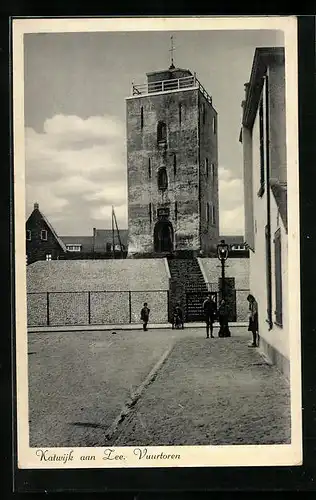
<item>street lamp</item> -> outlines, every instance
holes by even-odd
[[[217,252],[218,258],[221,263],[221,279],[222,283],[221,290],[222,300],[225,299],[225,262],[228,258],[229,248],[225,241],[226,240],[221,240],[217,247]],[[230,333],[228,325],[228,316],[223,320],[223,324],[220,319],[221,326],[220,329],[219,336],[225,336],[229,337]]]
[[[221,289],[222,295],[222,299],[226,298],[225,297],[225,261],[227,260],[228,256],[229,247],[228,246],[225,242],[225,240],[221,240],[220,244],[217,245],[217,251],[218,259],[219,259],[221,263],[222,275],[222,291]]]

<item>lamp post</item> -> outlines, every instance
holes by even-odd
[[[221,263],[221,299],[226,301],[225,278],[225,262],[228,257],[229,246],[225,242],[225,240],[221,240],[217,247],[217,256]],[[228,316],[225,320],[223,317],[223,325],[220,320],[221,325],[220,329],[219,336],[230,336],[230,333],[228,325]]]
[[[227,260],[228,256],[228,246],[225,242],[225,240],[221,240],[220,244],[217,245],[217,251],[218,259],[220,260],[221,264],[221,270],[222,288],[221,292],[222,294],[222,299],[225,299],[225,261]]]

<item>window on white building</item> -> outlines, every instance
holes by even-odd
[[[236,245],[232,245],[232,250],[240,251],[245,250],[245,245],[239,244],[234,244]]]
[[[26,239],[27,241],[31,241],[31,231],[30,230],[26,230]]]
[[[46,241],[47,241],[47,230],[41,230],[41,235],[40,233],[41,240]]]
[[[282,326],[283,317],[282,316],[282,269],[281,246],[281,234],[280,229],[275,232],[274,238],[274,242],[275,264],[275,321],[278,325]]]
[[[68,251],[76,252],[80,252],[82,248],[82,245],[80,244],[67,244],[66,247]]]
[[[52,255],[50,254],[46,254],[46,261],[51,261],[52,259]]]

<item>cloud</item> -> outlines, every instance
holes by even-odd
[[[92,210],[92,214],[95,221],[101,221],[107,218],[111,218],[111,209],[112,211],[111,205],[103,205],[105,206],[98,207]],[[120,220],[127,219],[127,206],[128,205],[125,204],[118,206],[115,207],[115,214],[118,221]]]
[[[126,182],[125,126],[116,117],[106,116],[93,116],[85,120],[77,116],[56,115],[44,122],[42,134],[31,128],[26,128],[25,134],[26,146],[26,169],[27,213],[31,212],[35,201],[39,203],[41,208],[55,227],[59,234],[91,234],[93,226],[97,223],[102,227],[111,227],[111,205],[118,206],[117,216],[120,227],[127,227],[127,193],[125,188]]]
[[[242,235],[244,232],[244,219],[243,196],[243,184],[242,179],[235,177],[231,170],[226,167],[220,167],[218,172],[219,176],[219,196],[220,218],[220,233],[230,235]]]
[[[91,235],[93,227],[111,227],[111,207],[114,205],[118,222],[120,228],[127,228],[127,182],[125,140],[125,124],[110,116],[93,116],[85,120],[77,116],[56,115],[44,122],[42,134],[31,128],[26,128],[26,181],[27,213],[31,213],[34,202],[38,202],[42,211],[49,219],[60,235]],[[242,180],[234,175],[228,167],[219,167],[220,233],[225,234],[243,234],[244,221],[243,208],[243,191]]]

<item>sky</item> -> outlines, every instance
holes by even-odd
[[[243,235],[244,220],[242,170],[242,146],[239,141],[244,84],[249,80],[255,48],[262,46],[283,46],[283,32],[267,30],[252,31],[212,31],[60,33],[36,33],[24,35],[24,77],[26,172],[26,216],[32,212],[34,203],[38,202],[41,210],[50,221],[59,235],[91,235],[93,228],[111,228],[111,208],[114,204],[119,229],[127,228],[127,175],[126,152],[126,97],[131,96],[131,84],[146,83],[146,73],[167,68],[170,64],[170,35],[174,37],[174,65],[195,71],[199,80],[213,99],[213,105],[218,113],[219,199],[220,235]]]

